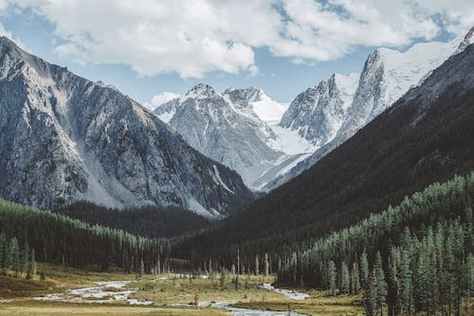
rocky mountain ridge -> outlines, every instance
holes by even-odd
[[[153,205],[185,207],[207,217],[224,216],[243,202],[252,198],[252,194],[246,187],[237,173],[206,157],[187,145],[178,134],[172,131],[154,115],[132,99],[113,88],[86,80],[70,72],[66,68],[51,64],[24,51],[6,37],[1,37],[0,42],[0,175],[0,194],[2,198],[38,207],[50,208],[80,200],[87,200],[104,206],[119,207]]]

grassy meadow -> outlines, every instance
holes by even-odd
[[[286,311],[290,309],[305,315],[363,315],[360,305],[360,298],[356,297],[341,296],[336,298],[324,296],[321,292],[309,291],[310,297],[303,301],[290,300],[283,295],[270,291],[258,288],[259,284],[272,282],[274,277],[252,276],[240,276],[238,289],[231,275],[227,275],[223,278],[221,274],[216,274],[208,276],[193,276],[174,274],[146,275],[140,278],[133,274],[88,272],[74,269],[48,265],[40,265],[38,270],[44,273],[45,277],[41,281],[38,276],[33,280],[18,279],[8,276],[0,276],[0,316],[6,315],[43,316],[49,315],[60,316],[78,315],[82,316],[103,315],[111,315],[126,316],[131,315],[182,316],[213,316],[230,315],[230,312],[214,308],[210,305],[217,303],[226,303],[241,308],[265,310]],[[146,306],[130,306],[122,302],[102,304],[92,303],[70,303],[37,301],[32,298],[53,293],[61,293],[69,289],[89,287],[94,286],[95,282],[105,281],[132,281],[127,287],[139,289],[129,298],[152,301],[154,305]]]

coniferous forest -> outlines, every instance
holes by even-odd
[[[77,219],[83,222],[91,224],[97,224],[108,227],[121,229],[134,234],[149,238],[167,238],[179,236],[208,227],[210,223],[207,219],[184,209],[176,208],[167,208],[151,207],[120,209],[112,209],[96,205],[89,202],[83,201],[64,206],[60,208],[52,210],[53,212]]]
[[[473,221],[472,200],[474,196],[474,174],[463,177],[457,177],[443,184],[436,183],[404,200],[398,207],[391,207],[379,214],[373,215],[359,223],[348,228],[331,234],[324,238],[312,241],[311,247],[303,251],[296,251],[285,256],[282,267],[278,274],[278,283],[284,285],[313,287],[325,290],[332,295],[345,294],[363,294],[363,302],[367,315],[387,314],[392,315],[408,315],[418,312],[425,312],[430,315],[437,313],[460,315],[463,298],[474,296],[474,274]]]
[[[166,259],[169,252],[169,244],[167,240],[149,239],[120,230],[98,225],[91,225],[62,215],[23,206],[13,203],[0,200],[0,228],[1,232],[0,259],[4,269],[11,268],[15,271],[22,269],[26,261],[25,258],[34,251],[35,255],[35,260],[80,268],[90,268],[103,271],[116,268],[129,272],[150,272],[160,270],[166,263]]]

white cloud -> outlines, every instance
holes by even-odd
[[[270,42],[279,35],[274,31],[279,27],[280,17],[269,1],[250,1],[244,5],[239,1],[201,0],[191,1],[165,1],[147,0],[133,1],[101,0],[71,0],[67,1],[51,0],[16,0],[15,3],[22,8],[33,8],[55,25],[57,34],[67,41],[56,48],[59,53],[73,56],[87,62],[128,64],[141,75],[154,75],[159,73],[176,72],[183,77],[201,77],[206,73],[214,71],[223,71],[229,73],[249,72],[254,74],[256,70],[254,48]]]
[[[165,103],[172,100],[173,99],[181,97],[179,96],[181,95],[171,92],[163,92],[159,94],[154,96],[153,96],[150,102],[146,103],[145,105],[152,110]]]
[[[20,8],[30,8],[50,21],[55,26],[56,34],[66,42],[56,47],[58,52],[89,63],[117,63],[129,65],[140,74],[145,76],[174,72],[183,77],[202,77],[207,73],[215,71],[256,74],[258,70],[255,59],[255,48],[267,47],[275,55],[311,63],[336,59],[344,56],[357,47],[392,46],[397,47],[411,44],[416,40],[431,40],[444,28],[455,33],[474,23],[474,2],[470,0],[406,0],[402,1],[360,0],[256,0],[243,2],[239,0],[142,0],[138,1],[120,0],[9,0]],[[0,0],[1,9],[6,0]]]

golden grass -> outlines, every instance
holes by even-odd
[[[163,308],[143,307],[119,306],[109,306],[78,304],[39,303],[35,302],[18,302],[11,304],[0,304],[0,316],[68,316],[72,315],[77,316],[99,316],[103,315],[130,316],[205,316],[221,316],[230,315],[223,311],[204,309]]]
[[[148,276],[141,280],[132,283],[130,287],[135,287],[141,290],[133,296],[134,298],[150,300],[160,305],[181,304],[192,304],[197,299],[199,304],[206,306],[213,302],[224,302],[228,303],[245,302],[250,302],[254,300],[266,300],[278,298],[282,296],[273,292],[257,289],[257,284],[264,282],[273,282],[273,277],[240,276],[240,288],[236,290],[234,284],[230,275],[226,277],[223,288],[221,285],[220,276],[208,279],[197,278],[191,279],[178,278],[174,275],[161,275],[155,278]]]
[[[0,298],[26,297],[40,295],[44,293],[51,291],[54,287],[53,283],[48,281],[44,282],[36,280],[27,280],[19,279],[11,277],[4,276],[0,276]]]
[[[268,300],[264,302],[252,302],[248,303],[244,302],[240,302],[234,305],[237,307],[252,309],[280,311],[286,311],[290,310],[296,312],[306,315],[351,316],[355,316],[364,315],[364,311],[360,303],[360,297],[342,295],[334,297],[328,296],[321,292],[317,291],[309,291],[306,293],[311,294],[309,298],[302,301],[296,301],[281,297],[275,300]]]
[[[158,276],[147,275],[137,281],[135,274],[113,273],[99,273],[48,265],[39,265],[39,271],[44,271],[46,275],[46,281],[32,280],[22,280],[7,278],[0,278],[0,298],[16,298],[13,302],[0,304],[0,316],[6,315],[43,316],[49,315],[58,316],[79,315],[83,316],[102,315],[116,315],[120,316],[135,315],[180,316],[215,316],[230,315],[224,311],[206,307],[215,302],[233,304],[239,307],[251,309],[283,311],[287,311],[289,305],[291,310],[307,315],[327,315],[331,316],[348,315],[358,316],[363,314],[363,310],[360,304],[360,298],[347,296],[329,297],[317,291],[308,291],[311,297],[303,301],[293,301],[277,293],[257,288],[257,284],[274,282],[273,277],[253,276],[240,276],[240,288],[236,289],[231,276],[227,274],[223,287],[219,274],[209,278],[182,278],[173,274],[162,274]],[[92,286],[95,281],[129,280],[133,282],[129,286],[140,290],[131,297],[143,300],[149,300],[154,302],[154,306],[134,306],[124,305],[73,304],[33,301],[27,297],[37,296],[49,292],[58,293],[66,289]],[[187,306],[174,306],[192,304],[197,300],[201,308],[194,308]],[[6,291],[10,295],[2,295],[2,290]]]
[[[47,280],[53,284],[58,288],[73,288],[91,286],[96,282],[103,281],[115,281],[134,280],[135,276],[136,275],[119,272],[110,273],[98,272],[94,272],[65,267],[56,265],[44,264],[38,264],[38,271],[44,272]]]

